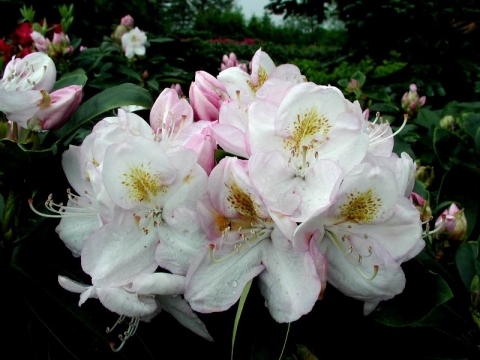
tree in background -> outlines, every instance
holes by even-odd
[[[337,4],[338,18],[343,21],[348,32],[348,48],[353,62],[368,56],[379,62],[393,51],[400,54],[400,59],[409,64],[408,70],[412,79],[429,83],[430,95],[446,95],[450,99],[454,97],[458,99],[466,98],[474,92],[474,84],[478,80],[480,57],[480,31],[476,28],[480,21],[480,8],[475,0],[460,0],[453,2],[438,0],[423,2],[396,0],[380,0],[374,3],[364,0],[329,0],[327,4]],[[292,16],[301,16],[322,21],[326,18],[326,9],[322,3],[314,0],[272,0],[266,8],[273,14],[283,14],[285,19]]]

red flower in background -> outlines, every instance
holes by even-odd
[[[32,26],[30,23],[24,22],[26,23],[21,23],[17,29],[12,33],[10,37],[12,41],[15,45],[21,45],[22,47],[31,46],[33,42],[32,38],[31,38],[30,34],[32,31]]]
[[[6,42],[2,39],[0,39],[0,55],[1,53],[4,61],[4,62],[8,62],[10,59],[14,54],[14,47]]]

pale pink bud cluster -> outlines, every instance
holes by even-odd
[[[45,37],[39,32],[33,31],[31,35],[35,45],[35,47],[38,51],[43,52],[50,56],[51,58],[56,59],[60,58],[68,54],[73,53],[74,49],[70,42],[69,36],[62,32],[53,34],[53,38],[51,40]]]
[[[235,53],[231,52],[228,56],[225,54],[223,55],[222,62],[220,67],[221,71],[231,67],[238,67],[247,72],[247,69],[246,64],[242,63],[239,62],[237,58]]]
[[[426,100],[426,96],[419,97],[416,84],[411,83],[410,90],[404,94],[401,101],[402,109],[406,111],[410,115],[414,114],[425,104]]]

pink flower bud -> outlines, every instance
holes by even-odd
[[[193,122],[193,111],[191,106],[186,99],[178,97],[178,93],[173,89],[167,88],[162,91],[151,108],[149,121],[152,128],[155,133],[161,133],[166,136],[172,133],[176,133],[183,130],[187,126]]]
[[[122,18],[120,24],[126,27],[133,27],[134,25],[134,20],[132,16],[128,15],[127,15],[123,17]]]
[[[220,66],[221,70],[222,71],[228,68],[233,67],[238,67],[247,72],[246,68],[246,64],[240,63],[237,58],[235,53],[231,52],[228,57],[225,53],[222,58],[222,62]]]
[[[412,202],[419,212],[420,216],[420,218],[422,222],[429,221],[432,215],[432,211],[429,205],[429,202],[423,198],[423,197],[418,194],[414,192],[411,192],[410,197],[410,198]]]
[[[467,223],[465,215],[464,210],[460,210],[456,204],[452,203],[448,209],[444,210],[442,214],[438,217],[435,223],[435,228],[438,234],[444,233],[448,234],[450,239],[455,240],[463,240],[467,231]]]
[[[228,95],[225,87],[214,77],[208,73],[203,71],[196,71],[195,80],[191,85],[189,91],[189,95],[190,103],[194,111],[194,116],[195,120],[207,120],[211,121],[218,120],[220,107],[224,100],[228,98]]]
[[[367,108],[362,114],[364,119],[367,121],[369,120],[370,114],[370,110]]]
[[[211,172],[215,165],[215,154],[214,152],[217,146],[217,144],[213,135],[213,132],[210,126],[207,126],[202,129],[200,133],[193,134],[184,145],[184,147],[193,150],[198,156],[197,163],[206,171],[207,175]],[[195,123],[199,125],[199,122]],[[209,121],[208,124],[212,124]]]
[[[28,122],[28,128],[35,131],[48,130],[54,130],[60,128],[71,116],[78,107],[82,99],[82,86],[76,85],[71,85],[55,91],[50,94],[44,92],[44,101],[35,115]]]
[[[38,51],[42,52],[47,53],[49,48],[50,48],[51,44],[50,40],[45,38],[40,32],[34,31],[33,31],[30,35],[34,42],[35,47]]]
[[[179,97],[182,97],[184,95],[183,92],[183,91],[180,84],[176,83],[171,85],[171,89],[174,89],[177,93]]]

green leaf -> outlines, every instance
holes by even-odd
[[[469,114],[463,121],[463,125],[465,130],[471,137],[475,137],[478,132],[479,129],[480,131],[480,114]]]
[[[120,65],[116,70],[120,73],[125,75],[136,80],[140,82],[142,81],[141,75],[132,69],[128,67]]]
[[[453,294],[447,283],[438,272],[434,272],[435,265],[434,260],[430,258],[422,252],[414,259],[404,264],[404,269],[407,279],[404,291],[389,301],[381,302],[379,306],[375,312],[371,314],[373,319],[388,326],[397,327],[411,326],[418,322],[423,321],[439,306],[453,298]]]
[[[4,222],[3,221],[3,215],[5,207],[5,205],[4,198],[2,194],[0,194],[0,221]]]
[[[376,112],[385,113],[383,112],[392,113],[396,113],[400,111],[398,107],[392,104],[388,103],[376,103],[369,107],[371,114],[372,112]]]
[[[446,170],[450,169],[455,164],[468,164],[472,165],[472,154],[467,144],[459,137],[455,134],[445,129],[440,128],[436,128],[434,132],[433,142],[435,154],[436,154],[439,161]]]
[[[440,121],[440,117],[434,112],[427,109],[422,108],[417,115],[417,116],[412,122],[415,124],[419,125],[428,129],[432,127],[433,126],[439,126]]]
[[[375,100],[387,103],[391,101],[390,97],[386,92],[378,91],[376,92],[364,92],[363,94],[369,98]]]
[[[340,79],[338,82],[338,83],[341,87],[346,88],[348,86],[349,82],[347,79]]]
[[[238,326],[243,309],[244,305],[250,289],[252,283],[251,279],[245,286],[240,297],[236,315],[235,318],[233,332],[232,336],[231,355],[231,359],[233,360],[233,356],[234,350],[235,340],[238,328]]]
[[[77,72],[73,72],[71,73],[67,73],[62,76],[55,84],[53,91],[72,85],[79,85],[84,86],[89,78],[83,73]]]
[[[81,105],[73,115],[71,119],[59,130],[53,132],[57,139],[56,144],[64,142],[69,138],[73,136],[78,129],[100,115],[108,111],[116,109],[122,106],[133,105],[138,105],[150,109],[153,102],[151,95],[148,91],[133,84],[127,83],[107,89],[91,98]]]
[[[474,138],[475,144],[476,153],[479,155],[480,155],[480,128],[479,128],[476,133]]]
[[[476,242],[468,242],[460,245],[455,255],[455,262],[460,276],[466,288],[469,289],[473,278],[476,274],[480,276],[480,269],[477,257],[478,257],[478,248]]]

